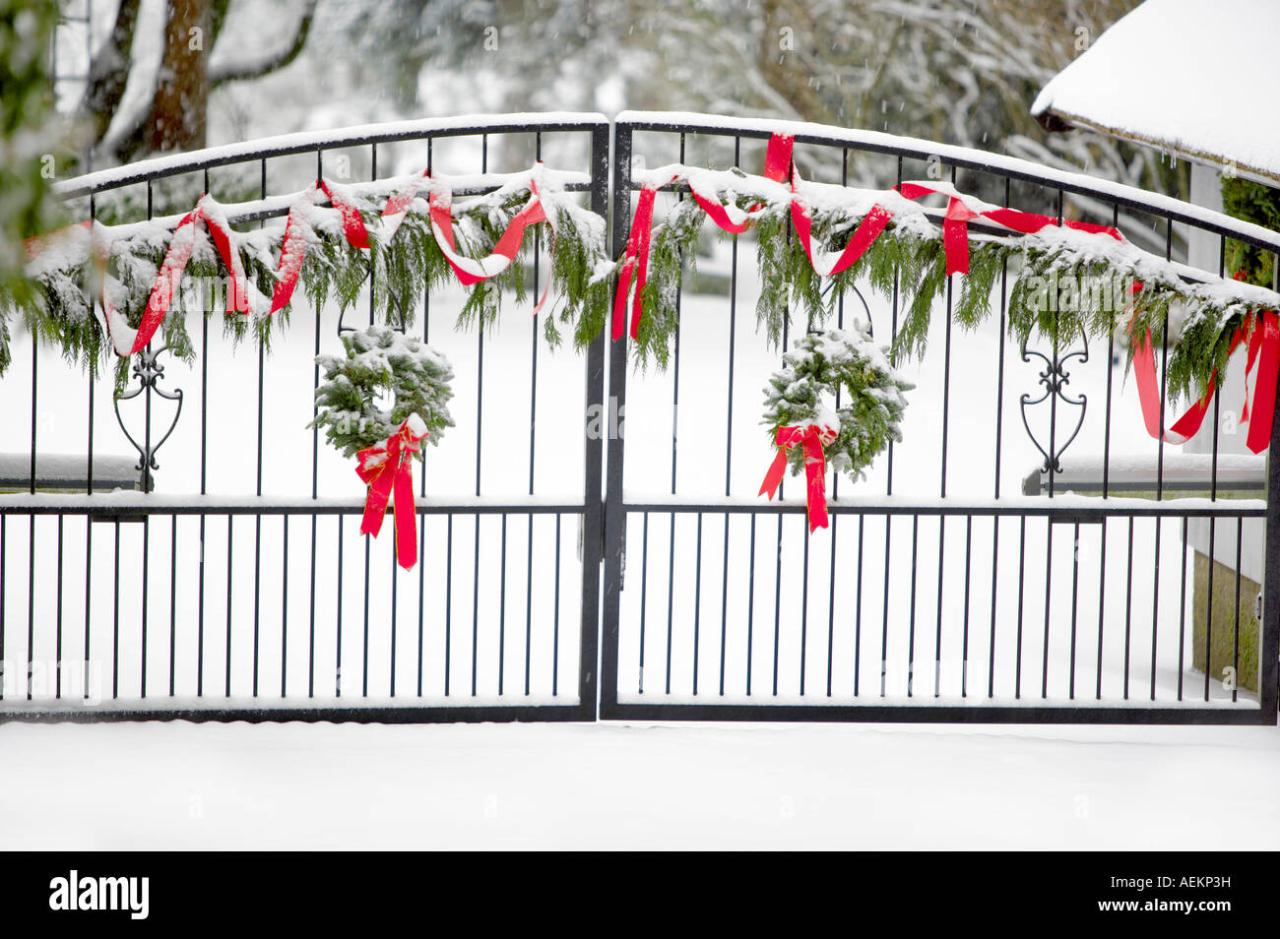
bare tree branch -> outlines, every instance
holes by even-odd
[[[256,61],[242,62],[223,65],[210,71],[209,78],[211,90],[230,82],[257,79],[265,76],[289,65],[300,55],[305,46],[313,23],[318,0],[310,0],[301,16],[292,42],[277,52],[260,58]]]

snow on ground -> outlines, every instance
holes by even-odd
[[[1280,847],[1280,806],[1273,794],[1280,767],[1280,732],[1275,728],[1044,728],[713,725],[197,725],[176,723],[145,725],[0,725],[0,849],[297,849],[698,848],[867,849],[1275,849]]]

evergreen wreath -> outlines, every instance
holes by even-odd
[[[847,472],[855,481],[889,443],[902,441],[901,422],[906,405],[905,393],[915,387],[900,376],[889,361],[888,350],[876,345],[865,325],[857,321],[850,330],[829,329],[812,332],[799,339],[792,350],[784,354],[782,367],[772,375],[765,391],[765,409],[762,423],[768,427],[771,445],[780,427],[814,424],[828,426],[838,434],[825,448],[826,458],[836,472]],[[804,448],[794,447],[785,452],[793,474],[799,473],[805,466]]]
[[[346,355],[321,355],[315,360],[325,374],[315,393],[317,412],[311,427],[324,428],[326,439],[349,458],[362,449],[384,443],[410,415],[417,413],[427,427],[429,443],[437,444],[444,429],[454,425],[446,404],[452,396],[453,371],[446,358],[419,340],[387,327],[375,325],[341,335]],[[390,410],[377,404],[392,395],[394,402]]]

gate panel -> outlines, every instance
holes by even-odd
[[[1276,614],[1269,590],[1258,659],[1236,653],[1239,668],[1249,668],[1248,689],[1202,667],[1207,643],[1247,636],[1255,610],[1236,550],[1268,531],[1267,577],[1277,577],[1275,447],[1271,475],[1248,492],[1229,491],[1216,448],[1189,481],[1142,428],[1135,400],[1119,397],[1125,374],[1117,351],[1086,337],[1073,349],[1022,347],[1005,333],[1008,269],[987,326],[971,332],[953,322],[951,291],[933,312],[925,355],[902,369],[913,383],[901,443],[890,447],[857,483],[828,474],[831,526],[808,537],[801,480],[788,476],[779,503],[755,495],[774,452],[760,421],[765,382],[782,357],[756,330],[754,307],[759,288],[752,235],[728,236],[716,232],[681,289],[679,332],[666,373],[633,367],[621,342],[611,348],[610,394],[627,419],[608,451],[602,717],[631,719],[1275,723]],[[621,115],[615,124],[614,175],[613,207],[615,253],[625,249],[637,166],[678,163],[758,172],[771,129],[794,132],[805,179],[848,184],[871,167],[896,180],[963,176],[961,190],[985,177],[1004,187],[1006,205],[1062,212],[1064,192],[1080,192],[1105,205],[1105,212],[1154,215],[1171,251],[1174,225],[1226,234],[1233,222],[1158,196],[1039,168],[1021,161],[866,132],[793,124],[645,113]],[[862,284],[837,304],[831,326],[868,317],[877,340],[888,346],[903,320],[905,284],[884,299]],[[1197,581],[1196,531],[1212,531],[1220,563],[1213,591]],[[685,193],[662,191],[656,221]],[[1077,469],[1091,465],[1102,486],[1095,491]],[[794,316],[783,345],[808,325]]]
[[[288,326],[265,348],[253,336],[237,342],[222,334],[220,314],[187,322],[197,353],[190,366],[163,350],[139,361],[124,398],[114,400],[109,375],[93,382],[48,351],[17,341],[13,371],[0,386],[7,450],[17,471],[0,500],[0,719],[163,718],[262,720],[579,720],[595,718],[603,443],[583,418],[601,408],[604,338],[582,351],[549,345],[529,307],[508,296],[493,331],[454,328],[465,293],[452,284],[426,293],[422,309],[399,325],[446,354],[454,369],[453,427],[415,470],[421,561],[411,572],[396,567],[390,523],[376,541],[359,534],[364,492],[348,461],[310,430],[318,353],[340,351],[339,333],[374,320],[373,283],[344,315],[332,303],[315,310],[299,289]],[[534,120],[491,117],[431,120],[284,137],[105,171],[70,184],[71,209],[85,217],[122,217],[208,192],[225,203],[299,191],[319,177],[374,180],[425,166],[452,175],[526,170],[536,159],[582,174],[578,199],[599,214],[606,213],[609,123],[599,115],[556,115]],[[548,275],[546,244],[531,249],[533,298]],[[146,474],[125,433],[158,459]],[[149,484],[155,491],[96,492]],[[483,179],[463,196],[493,190]]]

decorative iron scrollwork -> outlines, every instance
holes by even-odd
[[[182,411],[184,397],[182,389],[165,390],[158,386],[165,373],[165,367],[157,359],[169,348],[165,346],[155,351],[145,350],[136,356],[131,369],[136,385],[116,395],[114,403],[117,420],[126,438],[139,454],[140,458],[135,467],[141,474],[141,487],[144,492],[151,492],[154,487],[153,471],[160,469],[155,456],[173,433]],[[177,407],[168,428],[160,438],[153,443],[152,424],[152,394],[165,400],[177,402]],[[130,432],[120,411],[120,402],[137,399],[140,395],[144,401],[144,431],[141,444]]]
[[[1041,472],[1052,474],[1062,473],[1061,456],[1077,437],[1082,427],[1087,409],[1087,395],[1082,392],[1074,396],[1064,391],[1071,378],[1066,366],[1075,358],[1082,364],[1089,361],[1089,350],[1087,336],[1081,328],[1080,339],[1081,347],[1061,354],[1055,341],[1051,356],[1029,348],[1023,343],[1021,353],[1024,362],[1031,363],[1034,357],[1045,364],[1037,377],[1044,390],[1038,397],[1026,392],[1020,396],[1021,416],[1028,436],[1043,457]],[[1027,408],[1047,404],[1050,408],[1050,429],[1047,447],[1038,438],[1028,419]],[[1059,402],[1076,409],[1074,425],[1065,438],[1059,433]]]

